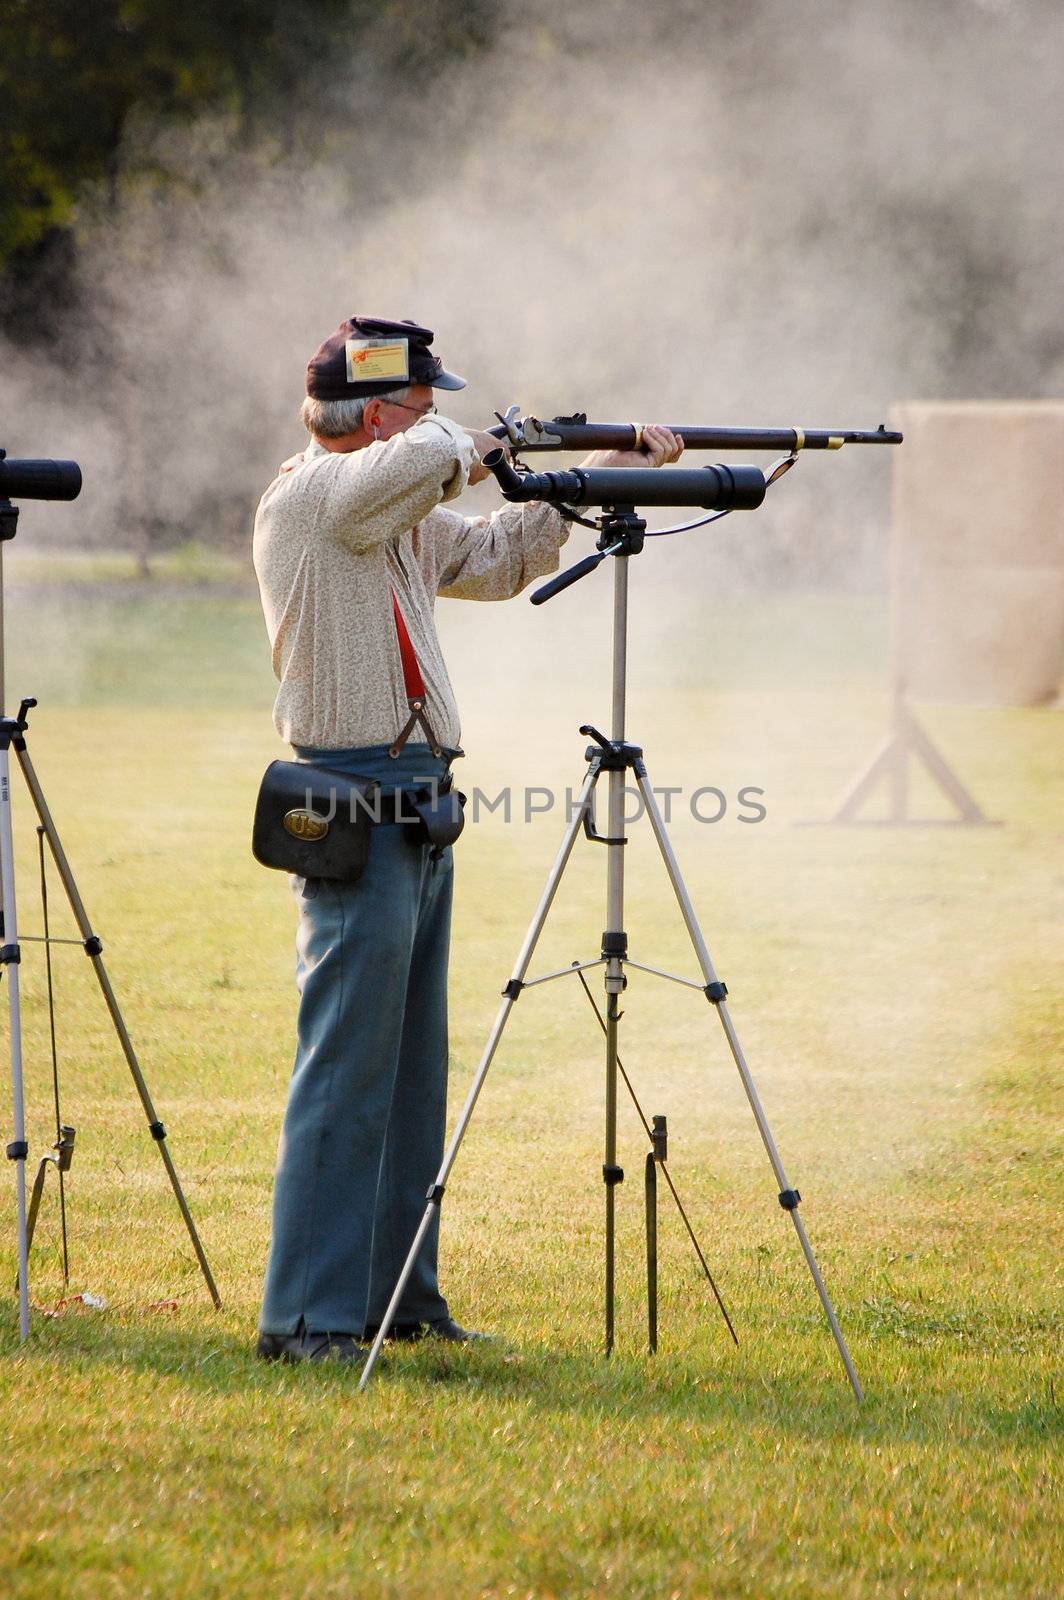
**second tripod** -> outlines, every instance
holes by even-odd
[[[5,495],[43,499],[71,500],[81,491],[81,472],[76,463],[41,460],[9,462],[0,448],[0,976],[6,976],[12,1087],[13,1137],[6,1147],[6,1156],[15,1165],[19,1336],[25,1342],[30,1332],[29,1251],[49,1165],[58,1168],[62,1230],[64,1283],[69,1272],[64,1178],[73,1157],[74,1129],[61,1123],[51,976],[52,943],[78,943],[88,956],[188,1234],[196,1259],[216,1309],[222,1303],[166,1141],[166,1127],[158,1117],[102,958],[102,943],[92,927],[27,748],[28,714],[38,701],[23,697],[16,717],[5,716],[5,669],[3,545],[16,536],[19,510]],[[26,1134],[20,974],[21,954],[18,926],[11,796],[12,750],[26,784],[38,820],[44,945],[47,968],[57,1142],[52,1153],[42,1158],[27,1213],[26,1174],[29,1146]],[[45,859],[46,843],[78,929],[77,941],[52,939],[49,929]]]

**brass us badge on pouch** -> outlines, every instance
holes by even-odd
[[[293,809],[285,814],[283,821],[284,829],[298,839],[315,841],[323,838],[329,833],[329,822],[324,818],[307,809]]]

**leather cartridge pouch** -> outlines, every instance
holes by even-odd
[[[423,797],[421,793],[414,793],[404,798],[420,820],[421,827],[415,837],[417,843],[426,841],[434,847],[434,853],[440,852],[457,840],[464,828],[464,808],[466,797],[451,786],[444,790],[438,788]]]
[[[368,859],[370,832],[380,808],[375,799],[379,786],[375,780],[353,776],[306,763],[276,760],[267,768],[261,783],[255,810],[252,845],[253,854],[261,864],[304,877],[353,882],[362,875]]]

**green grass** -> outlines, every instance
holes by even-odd
[[[842,830],[793,826],[820,817],[884,730],[882,619],[874,603],[823,598],[666,609],[661,591],[634,597],[631,730],[644,741],[654,782],[765,788],[764,824],[675,822],[674,839],[780,1149],[868,1394],[853,1403],[714,1016],[699,995],[633,972],[622,1029],[624,1058],[648,1113],[669,1113],[672,1170],[740,1333],[729,1342],[666,1195],[662,1198],[662,1350],[646,1357],[639,1124],[623,1104],[618,1352],[600,1354],[602,1061],[597,1023],[572,979],[524,995],[491,1075],[445,1201],[443,1275],[455,1314],[504,1337],[488,1350],[398,1352],[363,1397],[354,1371],[269,1369],[250,1356],[267,1235],[272,1162],[292,1050],[291,909],[283,879],[255,867],[247,846],[260,768],[279,750],[268,719],[272,682],[253,596],[169,578],[142,588],[109,571],[93,583],[14,584],[8,698],[38,692],[32,746],[226,1302],[213,1313],[84,956],[56,949],[64,1116],[79,1128],[69,1188],[73,1291],[104,1295],[107,1307],[37,1315],[27,1348],[15,1341],[13,1184],[0,1195],[0,1410],[9,1450],[0,1492],[5,1595],[128,1596],[868,1596],[1053,1596],[1062,1593],[1060,1185],[1062,790],[1059,713],[936,707],[924,720],[990,814],[1006,824],[989,830]],[[604,584],[575,605],[444,608],[443,623],[466,724],[463,787],[579,783],[584,717],[606,721]],[[523,827],[485,819],[460,844],[452,989],[453,1105],[459,1104],[560,835],[557,814]],[[693,961],[644,825],[628,848],[633,956],[693,976]],[[580,845],[535,963],[540,972],[595,953],[603,914],[602,853]],[[43,961],[30,944],[22,963],[33,1156],[52,1140]],[[38,1307],[63,1300],[55,1190],[43,1209],[31,1280]],[[22,932],[38,932],[32,824],[16,791]],[[53,931],[70,932],[53,885]]]

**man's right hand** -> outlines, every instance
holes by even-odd
[[[491,433],[469,429],[467,431],[472,439],[479,459],[474,460],[471,466],[468,479],[469,484],[476,484],[491,476],[490,470],[483,465],[483,457],[493,450],[501,448],[508,453],[507,445]]]

